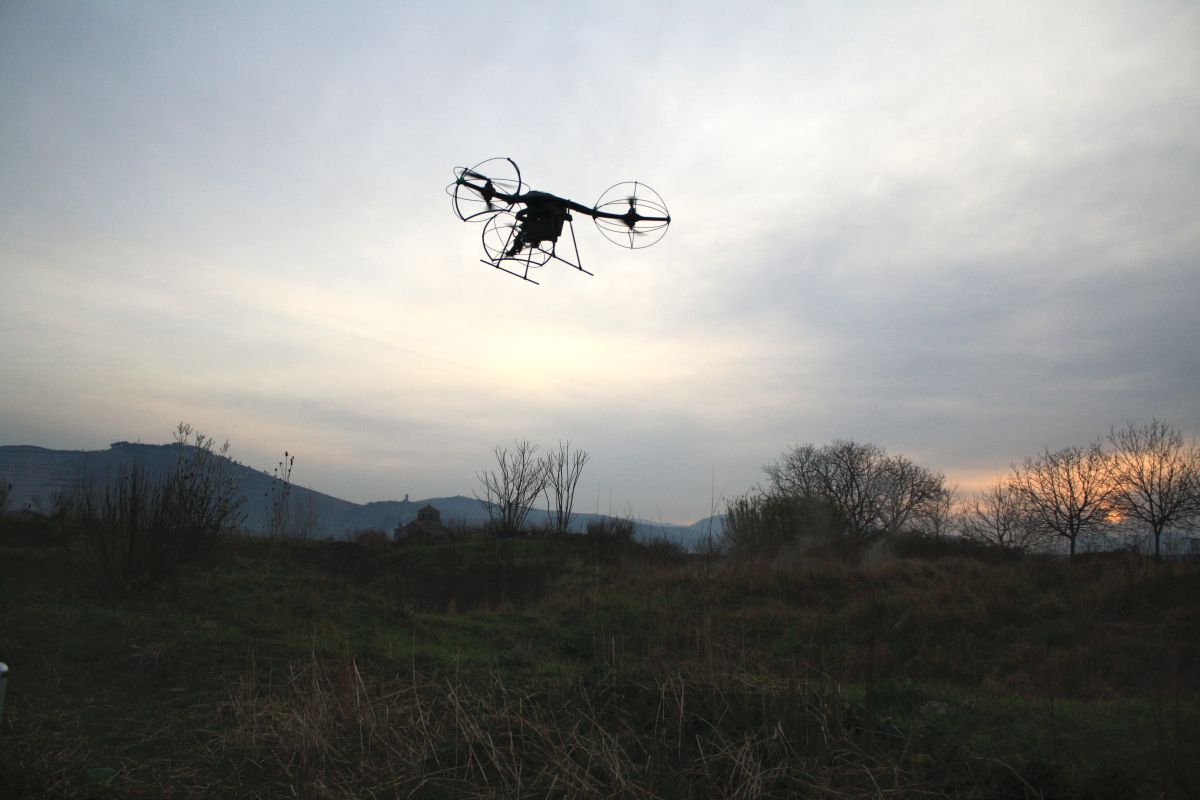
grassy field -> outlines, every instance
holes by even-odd
[[[471,539],[427,545],[227,539],[206,559],[140,591],[115,595],[101,580],[74,536],[53,521],[0,521],[0,657],[12,670],[0,733],[0,797],[562,797],[710,798],[843,797],[1179,798],[1200,796],[1200,566],[1110,556],[1077,562],[993,559],[947,546],[896,546],[778,562],[727,561],[601,537]]]

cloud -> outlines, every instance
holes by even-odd
[[[437,8],[274,4],[130,9],[55,5],[5,8],[0,34],[0,149],[0,258],[7,301],[0,334],[17,345],[0,365],[3,439],[79,448],[118,439],[163,440],[181,418],[232,442],[243,461],[274,463],[284,448],[300,452],[317,488],[352,496],[466,492],[496,442],[570,438],[593,452],[592,487],[647,515],[679,520],[705,513],[713,477],[736,492],[760,479],[759,467],[792,443],[848,437],[874,441],[952,475],[984,475],[1042,447],[1088,440],[1127,419],[1155,416],[1200,433],[1194,300],[1200,294],[1197,119],[1200,13],[1189,3],[843,5],[820,3],[611,3]],[[590,204],[609,184],[637,177],[661,192],[675,218],[665,240],[647,251],[623,252],[576,219],[581,256],[596,277],[548,266],[532,288],[478,263],[480,229],[454,220],[443,192],[453,166],[512,155],[531,184]]]

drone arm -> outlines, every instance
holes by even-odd
[[[632,219],[636,221],[659,222],[665,222],[669,223],[672,219],[668,216],[646,216],[634,212],[631,218],[630,212],[622,213],[616,213],[603,211],[593,208],[578,208],[584,213],[598,219],[608,219],[622,221]]]
[[[594,208],[585,206],[579,203],[563,198],[558,198],[561,202],[564,208],[590,216],[595,217],[598,212]]]
[[[511,194],[499,191],[494,188],[488,190],[485,184],[478,184],[464,178],[459,178],[457,183],[468,187],[476,192],[482,197],[491,197],[502,201],[509,204],[513,204],[523,202],[525,194]]]

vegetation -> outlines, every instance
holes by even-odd
[[[1153,536],[1155,558],[1161,557],[1161,535],[1171,525],[1193,527],[1200,510],[1200,450],[1195,443],[1187,445],[1179,432],[1161,421],[1153,420],[1150,424],[1140,427],[1130,422],[1124,429],[1112,429],[1108,440],[1111,446],[1111,466],[1113,477],[1113,503],[1116,513],[1145,525]]]
[[[63,499],[63,512],[79,529],[87,552],[111,588],[126,592],[148,584],[208,551],[219,537],[237,531],[243,518],[242,500],[228,471],[227,444],[215,453],[212,439],[181,423],[176,432],[176,460],[173,468],[163,475],[149,474],[142,464],[136,462],[105,486],[82,485],[73,496]]]
[[[875,533],[899,533],[940,508],[938,501],[947,492],[944,476],[916,464],[904,456],[888,454],[881,446],[847,440],[838,440],[820,448],[810,444],[793,447],[775,463],[765,468],[773,493],[787,497],[816,498],[834,507],[844,520],[847,535],[858,538]]]
[[[546,499],[550,530],[555,533],[566,534],[572,530],[573,512],[576,494],[582,472],[590,457],[586,450],[572,449],[569,441],[560,441],[557,449],[549,451],[544,459],[545,483],[543,491]]]
[[[0,657],[13,668],[0,730],[0,797],[76,797],[662,797],[1188,797],[1200,790],[1200,709],[1193,676],[1200,661],[1200,565],[1152,562],[1130,554],[1075,559],[992,557],[999,549],[916,535],[832,542],[776,558],[688,556],[666,544],[639,544],[625,525],[600,525],[584,535],[501,538],[483,535],[409,547],[364,534],[358,542],[223,537],[209,554],[138,590],[114,595],[91,567],[83,528],[69,519],[4,518],[0,523]]]
[[[1037,540],[1035,528],[1029,524],[1021,504],[1021,498],[1016,489],[1010,482],[999,481],[977,493],[963,505],[960,518],[961,532],[964,538],[987,545],[1022,553],[1031,549]]]
[[[548,527],[551,532],[564,534],[571,530],[576,493],[583,469],[589,459],[589,452],[571,448],[570,441],[560,443],[543,457],[537,457],[538,446],[527,441],[518,441],[511,451],[499,444],[492,449],[498,466],[495,470],[483,471],[477,475],[482,493],[476,495],[488,513],[493,534],[505,537],[526,533],[527,518],[538,497],[544,495],[547,505]]]
[[[1073,446],[1054,451],[1047,450],[1037,458],[1027,458],[1022,466],[1014,467],[1011,482],[1018,503],[1033,530],[1053,539],[1057,538],[1066,542],[1069,556],[1074,556],[1080,539],[1103,529],[1109,521],[1113,508],[1114,487],[1106,455],[1098,441],[1086,447]]]
[[[736,498],[727,505],[721,544],[733,557],[772,558],[787,554],[795,555],[838,540],[846,529],[845,517],[833,503],[819,495],[790,493],[778,491],[756,491]]]
[[[1200,794],[1200,699],[1194,678],[1200,658],[1200,563],[1152,560],[1131,552],[1075,553],[1075,540],[1125,517],[1160,532],[1195,521],[1195,449],[1158,423],[1112,434],[1109,445],[1044,452],[953,516],[943,476],[875,446],[846,441],[794,448],[767,469],[769,485],[729,502],[721,545],[693,555],[666,541],[639,542],[632,519],[593,521],[584,534],[568,534],[574,492],[588,455],[565,444],[542,460],[528,442],[494,450],[499,469],[479,475],[494,524],[422,543],[395,544],[383,530],[360,530],[343,542],[300,539],[288,504],[292,459],[286,452],[269,495],[270,537],[235,535],[241,505],[211,439],[180,425],[176,468],[155,476],[135,464],[108,487],[85,487],[52,518],[0,514],[0,658],[13,668],[0,733],[0,797],[834,798],[1185,798]],[[544,493],[551,523],[541,536],[524,535],[530,501]],[[1072,560],[1037,552],[1051,536],[1069,542]],[[951,518],[965,536],[942,536]]]
[[[854,541],[907,533],[939,537],[953,534],[976,542],[1017,552],[1063,550],[1072,558],[1084,543],[1100,542],[1110,550],[1114,539],[1124,540],[1124,548],[1138,549],[1144,539],[1151,539],[1155,558],[1161,557],[1163,533],[1194,531],[1200,523],[1200,445],[1185,442],[1180,431],[1156,419],[1141,427],[1131,422],[1110,432],[1107,441],[1050,450],[1013,465],[1009,476],[962,500],[945,483],[944,476],[873,444],[842,440],[818,447],[810,444],[793,447],[764,469],[769,484],[728,503],[726,544],[735,554],[774,554],[799,542],[806,547],[828,535],[830,525],[839,526],[842,535]],[[822,508],[828,513],[813,518],[814,510]]]
[[[515,536],[525,531],[525,523],[534,501],[542,494],[546,484],[546,462],[537,457],[538,446],[527,441],[519,441],[511,452],[501,445],[496,445],[493,450],[497,463],[497,469],[478,473],[478,477],[483,494],[477,497],[490,515],[492,531],[500,536]]]
[[[289,513],[292,487],[291,478],[295,457],[285,450],[284,457],[276,466],[273,471],[267,509],[267,536],[272,539],[284,536],[289,532]]]

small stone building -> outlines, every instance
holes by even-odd
[[[393,537],[396,542],[413,541],[429,541],[444,538],[447,532],[441,521],[440,510],[428,503],[424,508],[419,509],[415,520],[394,529]]]

